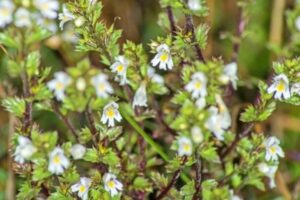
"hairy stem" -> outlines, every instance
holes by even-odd
[[[203,165],[199,154],[197,150],[196,150],[195,154],[196,160],[196,170],[195,187],[195,192],[193,196],[193,200],[199,200],[201,199],[200,194],[201,190],[202,178]]]
[[[170,25],[171,32],[172,36],[173,41],[176,35],[176,28],[173,12],[171,6],[168,6],[167,9],[167,13],[170,24]]]

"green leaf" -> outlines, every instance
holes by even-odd
[[[116,153],[111,150],[109,150],[102,158],[101,160],[104,161],[102,162],[110,166],[115,166],[119,164],[120,162],[119,158]]]
[[[216,152],[216,147],[210,146],[206,147],[203,147],[205,148],[201,149],[200,153],[201,157],[202,157],[206,160],[212,162],[217,162],[219,161],[219,157],[217,151]]]
[[[251,105],[247,107],[245,111],[241,114],[240,120],[243,122],[252,122],[257,120],[257,116],[256,109],[253,105]]]
[[[51,174],[48,170],[48,164],[46,160],[44,159],[39,159],[34,166],[32,179],[34,180],[32,181],[39,181],[44,179],[50,176],[51,176]]]
[[[148,179],[147,179],[143,177],[138,177],[134,179],[133,185],[135,189],[142,191],[150,192],[152,191],[152,187],[151,184]]]
[[[96,163],[100,161],[99,157],[100,159],[100,157],[97,150],[93,148],[91,149],[87,149],[87,150],[83,159],[83,160],[88,161],[94,163]]]
[[[0,33],[0,44],[2,44],[8,47],[13,48],[18,48],[19,46],[15,39],[11,37],[7,34],[4,33]]]
[[[16,116],[18,117],[22,117],[25,111],[25,108],[26,104],[24,99],[21,99],[17,97],[13,98],[9,98],[5,99],[2,101],[2,105],[5,107],[8,112],[12,113]]]
[[[59,192],[52,193],[48,199],[49,200],[72,200],[74,199],[70,196],[66,194],[64,194],[58,191]]]
[[[36,198],[40,190],[39,188],[36,188],[32,185],[27,182],[24,182],[21,186],[19,190],[19,192],[17,196],[17,200],[24,200],[24,199],[28,200]]]
[[[31,52],[27,57],[26,62],[26,68],[27,72],[29,75],[30,76],[36,75],[38,72],[38,68],[40,64],[40,53],[37,51],[33,51],[35,52]]]
[[[273,112],[276,108],[276,102],[272,102],[268,104],[260,114],[257,120],[258,121],[263,121],[267,119]]]

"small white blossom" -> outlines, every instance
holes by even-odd
[[[112,87],[108,81],[108,76],[104,74],[100,74],[93,77],[92,76],[91,82],[95,89],[96,89],[96,93],[98,97],[106,98],[110,96],[109,95],[113,93],[114,91]]]
[[[273,82],[271,86],[269,86],[268,90],[267,90],[269,94],[271,94],[275,93],[274,98],[277,99],[286,99],[290,98],[289,80],[288,79],[286,75],[282,74],[280,74],[273,78]]]
[[[201,0],[188,0],[188,5],[189,9],[196,11],[201,9],[202,8],[201,4]]]
[[[36,14],[34,16],[37,20],[37,24],[42,27],[46,29],[52,33],[53,33],[57,32],[57,28],[58,30],[56,22],[54,20],[45,18],[40,15]]]
[[[19,163],[21,164],[25,163],[25,161],[29,159],[37,150],[36,148],[29,139],[23,136],[19,136],[18,139],[18,144],[15,150],[14,155],[14,160]]]
[[[275,175],[278,168],[278,165],[269,165],[266,163],[260,163],[258,166],[259,171],[268,177],[270,181],[269,183],[269,187],[271,188],[275,188],[276,186],[275,179]]]
[[[172,58],[170,51],[170,49],[167,44],[163,44],[157,47],[157,53],[153,59],[151,61],[152,66],[155,67],[158,65],[159,65],[159,69],[166,70],[171,70],[173,67],[174,66]]]
[[[86,88],[86,82],[84,78],[81,77],[77,79],[76,82],[76,88],[80,91],[84,91]]]
[[[298,31],[300,31],[300,16],[298,16],[295,20],[295,26]]]
[[[291,90],[291,94],[293,94],[291,95],[296,94],[300,96],[300,83],[296,83],[292,85]]]
[[[59,18],[60,22],[59,26],[61,30],[63,30],[64,24],[67,22],[75,19],[74,15],[67,9],[66,5],[63,5],[63,12],[59,14]]]
[[[186,137],[180,137],[178,140],[178,155],[181,156],[190,156],[192,154],[193,150],[193,148],[192,143],[190,139]]]
[[[230,200],[242,200],[239,196],[235,195],[233,190],[228,191],[230,192]]]
[[[194,142],[198,144],[202,142],[204,138],[201,128],[197,126],[193,126],[191,130],[191,135]]]
[[[64,29],[63,34],[62,32],[61,37],[64,41],[69,42],[73,44],[75,44],[79,41],[79,37],[78,36],[74,30],[74,26],[71,24],[67,24]]]
[[[59,4],[57,0],[34,0],[33,2],[36,8],[39,9],[39,10],[44,17],[51,19],[55,19],[57,16],[57,12],[59,8]]]
[[[114,64],[110,67],[112,71],[112,72],[116,73],[118,77],[117,76],[116,80],[120,81],[120,85],[123,85],[127,83],[128,82],[127,79],[126,75],[128,66],[129,64],[128,60],[123,56],[119,56],[114,60],[116,60]]]
[[[4,28],[5,26],[13,21],[13,16],[12,16],[14,9],[15,6],[14,5],[12,2],[13,1],[7,0],[1,0],[0,3],[0,28]]]
[[[74,23],[76,27],[80,27],[84,25],[85,21],[85,18],[81,16],[79,17],[77,17],[74,22]]]
[[[268,138],[267,138],[264,143],[266,151],[265,157],[266,161],[276,161],[278,160],[278,156],[280,157],[284,157],[284,153],[281,147],[279,146],[280,142],[276,137],[272,136]]]
[[[86,152],[86,147],[80,144],[75,144],[71,147],[70,152],[72,156],[75,160],[82,159],[84,156]]]
[[[220,79],[224,84],[228,84],[230,81],[232,85],[235,90],[237,89],[237,79],[238,81],[237,72],[237,63],[235,62],[231,62],[233,63],[230,63],[226,65],[225,65],[223,74],[220,78]]]
[[[23,8],[20,8],[16,11],[15,16],[15,25],[18,27],[27,27],[31,26],[32,22],[31,24],[31,17],[30,13],[27,9]]]
[[[205,124],[205,127],[209,130],[214,134],[216,138],[222,141],[224,140],[224,134],[227,129],[231,126],[231,117],[229,112],[226,106],[223,101],[219,95],[216,95],[216,100],[218,104],[218,108],[213,106],[209,108],[208,112],[209,110],[210,115],[208,119]]]
[[[143,82],[137,90],[134,96],[133,103],[133,109],[136,106],[147,107],[147,101],[146,84],[144,83]]]
[[[150,78],[152,82],[157,83],[163,85],[164,83],[164,78],[160,75],[156,73],[155,74],[155,69],[152,67],[148,67],[148,69],[147,74],[149,78]]]
[[[195,104],[196,103],[197,108],[202,109],[206,106],[206,101],[205,97],[200,97],[196,100]]]
[[[54,75],[55,78],[47,83],[48,88],[52,91],[53,91],[55,96],[57,100],[62,101],[65,97],[65,91],[66,87],[70,85],[72,80],[71,79],[67,73],[63,72],[56,72]]]
[[[207,79],[205,75],[201,72],[197,72],[192,75],[191,80],[185,87],[185,91],[186,90],[192,94],[192,98],[196,99],[200,97],[205,97],[207,95],[207,91],[206,87],[207,83]]]
[[[108,126],[111,127],[115,126],[115,120],[119,122],[120,122],[122,118],[118,110],[119,106],[118,104],[114,102],[111,102],[105,106],[103,110],[103,113],[101,118],[101,122],[104,124],[108,123]]]
[[[119,181],[117,179],[115,175],[110,173],[106,173],[103,177],[104,187],[105,190],[110,193],[111,197],[115,196],[116,195],[121,191],[123,190],[123,184]]]
[[[59,175],[63,173],[70,165],[70,163],[68,159],[64,154],[63,149],[59,148],[61,147],[56,147],[49,155],[49,161],[48,170],[53,174]]]
[[[82,199],[83,200],[88,200],[88,196],[90,185],[91,187],[91,182],[92,182],[90,178],[82,177],[81,177],[79,182],[78,182],[75,184],[71,186],[71,190],[73,193],[78,192],[78,197]]]

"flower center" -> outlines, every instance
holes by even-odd
[[[106,112],[106,114],[109,118],[113,118],[115,116],[115,112],[113,107],[109,107]]]
[[[7,8],[2,8],[1,10],[0,8],[0,12],[2,16],[6,17],[10,15],[10,10]]]
[[[185,143],[187,144],[183,144],[183,150],[187,152],[190,151],[191,148],[189,144]]]
[[[57,82],[56,85],[56,89],[58,90],[62,90],[64,86],[61,82]]]
[[[81,193],[85,192],[86,189],[85,186],[81,185],[79,188],[79,192],[81,192]]]
[[[280,81],[276,87],[277,91],[282,92],[285,90],[285,83],[282,81]]]
[[[42,3],[41,8],[41,10],[45,11],[46,9],[46,11],[50,9],[49,3]]]
[[[106,88],[104,83],[100,83],[98,87],[100,89],[98,90],[102,92],[105,91],[105,87]]]
[[[61,160],[59,156],[60,155],[55,155],[53,159],[53,162],[56,164],[60,164]]]
[[[160,60],[164,62],[168,59],[168,54],[167,53],[163,53],[160,57]]]
[[[201,89],[202,85],[203,84],[199,81],[197,81],[197,83],[196,81],[194,85],[196,89]]]
[[[110,180],[110,182],[109,180],[107,184],[110,189],[114,188],[115,186],[115,182],[112,180]]]
[[[272,154],[275,154],[276,153],[276,149],[273,145],[271,148],[270,146],[270,150]]]
[[[124,67],[121,63],[120,65],[118,65],[116,69],[117,71],[117,72],[121,73],[123,71]]]

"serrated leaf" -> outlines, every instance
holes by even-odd
[[[16,116],[18,117],[22,117],[25,111],[25,108],[26,104],[24,99],[22,99],[15,97],[17,98],[9,98],[5,99],[2,101],[2,105],[5,107],[8,112],[12,113]]]

